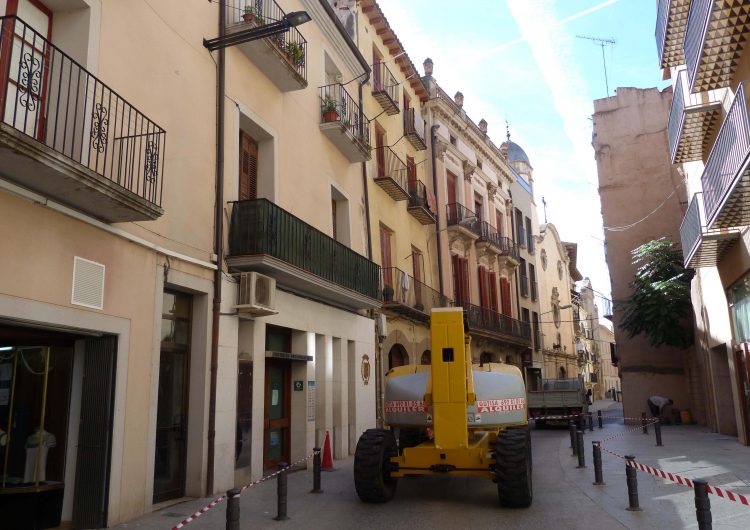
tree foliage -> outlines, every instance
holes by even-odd
[[[652,345],[657,347],[663,345],[679,347],[686,347],[693,343],[692,310],[690,292],[690,284],[695,271],[683,267],[682,253],[676,244],[664,237],[646,243],[631,251],[633,265],[638,267],[634,278],[630,285],[633,294],[624,302],[625,310],[621,328],[628,332],[631,338],[643,333]]]

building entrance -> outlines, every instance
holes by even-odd
[[[275,469],[282,462],[289,463],[290,453],[290,396],[291,374],[291,362],[268,358],[266,359],[265,392],[264,437],[264,469]]]

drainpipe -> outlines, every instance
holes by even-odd
[[[215,433],[218,358],[222,279],[223,267],[223,224],[224,148],[224,119],[225,107],[224,103],[225,85],[225,51],[222,47],[218,52],[216,98],[216,153],[214,246],[217,263],[217,267],[214,273],[210,373],[209,407],[208,426],[206,488],[208,496],[212,495],[214,491]],[[226,8],[222,0],[219,5],[219,36],[223,36],[225,32],[226,20]]]
[[[372,260],[372,239],[370,214],[369,195],[366,162],[361,162],[361,168],[365,207],[366,224],[367,246],[367,258]],[[358,84],[358,96],[360,108],[360,126],[363,127],[363,84],[369,80],[370,76],[370,72],[368,71],[365,76],[364,80]]]
[[[436,168],[436,132],[440,125],[436,124],[431,126],[431,148],[432,170],[433,190],[436,204],[439,204],[438,195],[438,188]],[[441,230],[438,222],[435,227],[437,251],[437,260],[439,279],[439,291],[442,298],[444,295],[443,270],[442,262],[441,241]],[[439,212],[435,212],[437,213],[439,219]]]

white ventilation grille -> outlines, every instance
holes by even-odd
[[[97,309],[103,309],[105,266],[101,264],[75,256],[74,261],[71,304]]]

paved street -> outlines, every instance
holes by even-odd
[[[509,510],[498,508],[495,484],[481,479],[456,477],[416,478],[400,480],[395,500],[385,505],[365,505],[357,499],[352,480],[352,459],[336,462],[337,471],[323,474],[323,495],[308,494],[313,479],[310,472],[295,472],[289,476],[289,521],[275,522],[275,482],[264,483],[247,491],[241,499],[242,528],[298,528],[301,523],[308,528],[392,528],[542,528],[552,524],[559,528],[696,528],[692,491],[680,485],[668,483],[642,473],[638,473],[641,513],[628,512],[624,462],[610,455],[604,454],[604,475],[607,486],[593,486],[593,469],[590,457],[590,441],[604,437],[598,429],[586,435],[587,469],[576,469],[575,459],[570,456],[568,432],[563,429],[533,430],[534,470],[534,503],[529,510]],[[705,477],[712,484],[745,494],[750,494],[750,449],[727,437],[706,432],[703,428],[691,426],[663,427],[664,448],[655,447],[653,431],[647,436],[639,432],[625,434],[608,442],[605,447],[619,453],[634,453],[640,462],[692,478]],[[206,503],[202,500],[176,505],[116,528],[167,529]],[[750,528],[750,508],[711,496],[714,528]],[[224,503],[185,528],[192,529],[211,529],[224,528]],[[613,421],[603,429],[606,436],[632,428]],[[607,415],[621,414],[619,404],[601,401]]]

